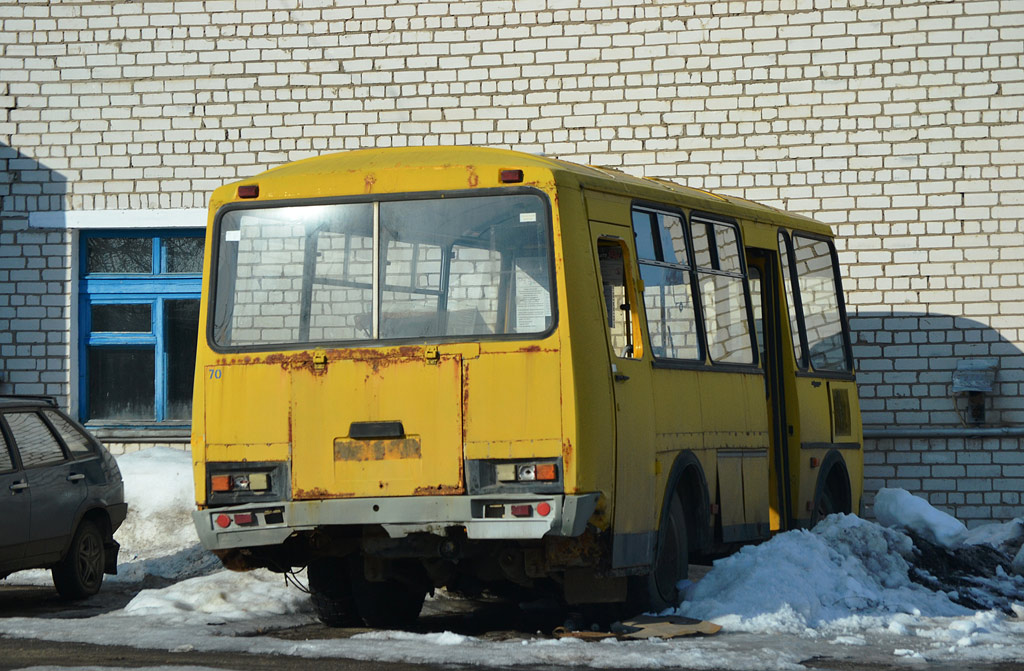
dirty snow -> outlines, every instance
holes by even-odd
[[[596,643],[538,635],[522,640],[497,642],[448,632],[425,634],[377,630],[343,639],[295,641],[251,634],[314,622],[305,594],[278,576],[262,570],[241,574],[224,571],[197,545],[189,515],[193,505],[190,455],[170,449],[152,449],[119,458],[131,511],[117,538],[123,544],[118,580],[127,584],[167,584],[159,589],[142,589],[123,610],[85,619],[9,618],[0,620],[0,636],[116,644],[171,650],[266,652],[299,656],[486,666],[585,666],[595,668],[803,669],[799,662],[817,656],[900,665],[939,661],[972,664],[1024,659],[1024,605],[1014,604],[1009,615],[996,610],[972,611],[956,603],[948,592],[931,590],[909,579],[914,553],[910,532],[950,548],[972,543],[988,544],[1023,563],[1024,520],[966,531],[962,524],[902,490],[882,490],[880,524],[842,515],[830,517],[812,531],[792,531],[718,561],[696,585],[691,585],[677,614],[713,620],[724,627],[720,634],[708,638]],[[999,572],[989,580],[1008,593],[1021,593],[1024,577]],[[40,582],[48,574],[23,571],[0,583]]]

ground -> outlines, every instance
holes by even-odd
[[[970,532],[905,492],[879,493],[892,528],[850,516],[832,516],[815,530],[790,532],[717,562],[696,584],[689,584],[677,614],[715,621],[724,627],[718,635],[667,640],[590,642],[554,638],[550,633],[566,614],[547,605],[464,601],[441,594],[429,599],[415,631],[329,629],[316,622],[302,589],[270,572],[230,573],[198,546],[188,518],[192,505],[191,465],[187,453],[155,449],[119,458],[132,512],[117,537],[122,544],[119,575],[108,580],[98,597],[72,606],[58,600],[44,571],[21,572],[0,582],[1,669],[56,666],[85,668],[120,667],[303,668],[309,658],[330,658],[337,668],[384,668],[472,666],[493,668],[878,669],[925,666],[929,669],[1019,669],[1024,649],[1024,578],[1014,574],[1024,529],[1019,521]],[[925,562],[913,538],[924,538],[940,552],[958,553],[982,543],[1003,559],[988,566],[985,576],[932,575],[950,562]]]

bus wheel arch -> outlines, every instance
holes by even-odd
[[[707,548],[710,541],[710,499],[705,477],[699,461],[691,452],[682,452],[674,461],[662,499],[662,507],[649,574],[630,578],[630,607],[658,611],[677,606],[683,596],[676,588],[678,581],[687,577],[689,558],[693,553]]]
[[[687,530],[689,551],[691,555],[709,549],[712,543],[711,511],[710,492],[705,474],[700,462],[691,451],[683,451],[674,460],[667,484],[665,497],[663,501],[662,519],[668,511],[668,494],[673,491],[678,495],[685,515]]]
[[[816,483],[809,527],[813,527],[819,522],[830,514],[837,513],[844,513],[848,514],[852,512],[852,491],[848,470],[844,459],[838,450],[832,449],[827,453],[820,466]]]

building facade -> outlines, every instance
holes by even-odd
[[[485,145],[534,152],[728,193],[812,216],[833,226],[838,236],[866,430],[867,500],[881,486],[904,487],[970,523],[1024,516],[1024,6],[1019,0],[604,0],[222,0],[166,2],[0,0],[0,393],[51,393],[108,441],[125,444],[186,442],[206,203],[213,188],[294,159],[355,148],[439,144]]]

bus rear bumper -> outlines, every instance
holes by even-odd
[[[416,533],[444,535],[449,527],[465,527],[468,539],[536,539],[546,536],[576,537],[582,534],[595,510],[599,493],[579,495],[512,495],[391,497],[270,502],[193,511],[193,518],[201,543],[210,550],[279,545],[295,532],[309,531],[322,526],[349,525],[381,525],[393,539]]]

